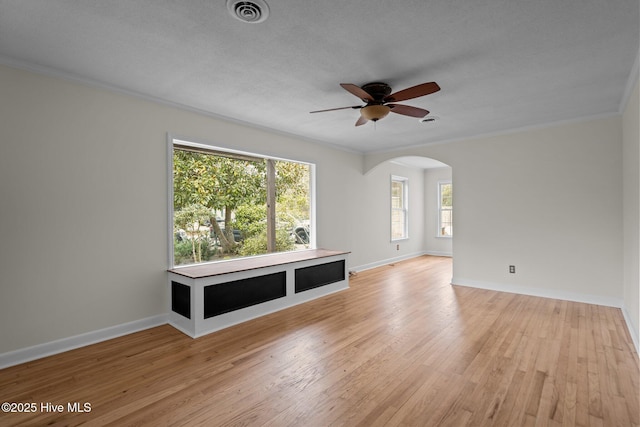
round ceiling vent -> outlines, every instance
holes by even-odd
[[[269,14],[269,8],[266,2],[262,0],[241,1],[237,0],[227,0],[227,8],[230,14],[235,18],[243,22],[250,23],[259,23],[265,21]]]

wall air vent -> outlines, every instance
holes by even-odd
[[[428,115],[424,117],[419,119],[419,122],[424,123],[430,123],[434,122],[439,119],[437,116],[434,116]]]
[[[227,8],[230,14],[235,18],[243,22],[250,23],[259,23],[265,21],[269,14],[269,8],[267,4],[264,0],[253,0],[249,1],[231,0],[227,0]]]

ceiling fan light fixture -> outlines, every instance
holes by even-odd
[[[360,110],[362,117],[368,120],[374,121],[374,122],[379,120],[387,116],[390,111],[390,107],[385,105],[367,105]]]

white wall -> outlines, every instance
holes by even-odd
[[[438,183],[442,181],[452,181],[452,170],[450,167],[425,169],[425,252],[432,255],[447,256],[453,256],[453,239],[449,237],[439,237],[438,230]],[[455,206],[454,204],[454,218],[455,216]],[[455,183],[454,185],[454,195],[455,193]]]
[[[167,259],[167,133],[245,151],[317,163],[317,201],[318,247],[352,251],[350,265],[361,265],[376,261],[363,249],[362,230],[388,238],[388,230],[377,227],[357,227],[363,215],[362,196],[363,180],[361,155],[347,152],[174,108],[125,95],[0,66],[0,113],[2,140],[0,147],[0,185],[2,200],[0,207],[1,282],[0,291],[0,354],[23,348],[165,314],[167,307],[166,277]]]
[[[631,332],[637,349],[640,348],[640,300],[640,253],[639,249],[640,233],[639,221],[640,215],[640,174],[639,170],[640,158],[640,98],[639,85],[637,80],[623,115],[623,185],[624,261],[624,273],[623,271],[625,317],[632,330]]]
[[[493,138],[480,145],[467,144],[467,156],[461,165],[453,165],[456,176],[457,235],[455,283],[475,285],[497,284],[499,288],[545,293],[560,297],[579,298],[582,294],[587,301],[617,304],[621,296],[621,201],[621,142],[620,119],[612,118]],[[507,273],[510,263],[516,266],[516,275]]]
[[[354,270],[363,270],[398,260],[424,254],[424,173],[422,169],[403,166],[392,162],[384,162],[364,176],[359,184],[361,189],[357,203],[362,209],[362,215],[349,225],[358,232],[352,246],[358,255],[354,257]],[[409,239],[391,242],[390,219],[391,214],[390,195],[390,184],[392,174],[408,178],[409,199],[408,203],[409,211]]]
[[[622,126],[620,117],[610,117],[469,140],[411,148],[365,156],[365,170],[389,158],[417,155],[438,159],[453,168],[455,216],[454,283],[613,305],[622,305]],[[508,274],[509,264],[516,265],[516,274]]]

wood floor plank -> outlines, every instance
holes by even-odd
[[[35,413],[0,413],[0,425],[225,426],[473,426],[640,426],[640,364],[620,309],[449,285],[451,259],[425,256],[362,272],[353,277],[348,290],[256,319],[194,340],[166,325],[1,370],[0,375],[0,402],[64,404],[64,412],[54,413],[38,409]],[[91,402],[91,412],[71,413],[65,405],[75,402]]]

